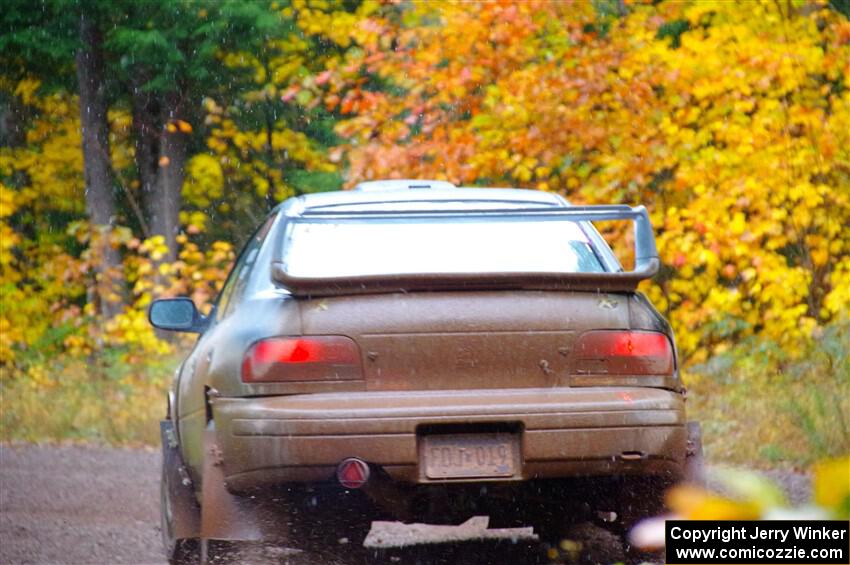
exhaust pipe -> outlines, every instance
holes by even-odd
[[[358,489],[362,487],[369,481],[370,475],[370,469],[368,464],[359,458],[350,457],[345,459],[339,463],[336,472],[337,479],[344,488],[351,489]]]

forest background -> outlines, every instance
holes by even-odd
[[[187,295],[208,311],[240,245],[271,207],[291,195],[349,187],[362,179],[430,177],[473,186],[515,186],[557,191],[577,203],[643,203],[650,209],[664,267],[658,276],[641,287],[675,326],[693,416],[702,420],[709,458],[752,465],[805,467],[818,459],[850,453],[850,0],[493,2],[489,3],[385,2],[349,0],[233,1],[175,0],[7,0],[0,22],[0,441],[103,441],[121,444],[156,443],[170,375],[191,340],[160,339],[146,323],[146,309],[154,297]],[[615,230],[608,233],[621,248],[627,235]]]

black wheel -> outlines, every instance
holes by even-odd
[[[571,561],[582,564],[601,564],[620,563],[624,562],[626,556],[621,537],[609,530],[598,525],[588,522],[572,525],[564,535],[564,540],[573,543],[565,546],[574,548],[572,553],[567,553],[566,557]]]
[[[172,502],[170,498],[165,467],[163,466],[160,486],[161,504],[160,503],[161,534],[166,557],[170,565],[196,565],[200,563],[200,544],[198,539],[175,539],[174,534],[175,528]]]

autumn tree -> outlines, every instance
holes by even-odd
[[[208,305],[223,275],[230,250],[273,204],[289,196],[372,178],[415,177],[443,178],[466,185],[520,186],[556,191],[579,203],[645,203],[651,208],[664,266],[658,280],[644,289],[672,318],[682,350],[695,362],[749,338],[775,341],[787,352],[845,314],[850,297],[848,170],[850,26],[839,1],[813,0],[792,3],[664,2],[381,3],[338,0],[204,3],[157,0],[111,4],[84,3],[101,33],[102,85],[84,96],[104,96],[106,129],[85,128],[109,160],[114,210],[96,214],[117,224],[108,252],[121,247],[128,306],[114,325],[133,340],[144,334],[143,310],[155,294],[187,292]],[[0,159],[3,282],[17,298],[0,319],[61,318],[78,309],[90,313],[77,275],[103,268],[87,225],[84,164],[79,125],[93,117],[80,97],[87,80],[76,81],[82,2],[51,0],[39,12],[11,2],[0,37],[3,102]],[[53,310],[22,300],[27,295],[51,296]],[[30,344],[35,330],[15,339]],[[70,288],[64,299],[53,287]]]
[[[0,148],[0,286],[3,290],[0,320],[4,340],[0,352],[0,364],[14,357],[12,348],[26,348],[56,331],[67,336],[57,342],[70,351],[91,351],[97,344],[141,343],[143,351],[162,352],[145,319],[145,309],[155,295],[187,294],[207,309],[223,280],[232,254],[231,240],[238,243],[269,207],[293,193],[341,186],[339,170],[327,155],[327,147],[337,142],[333,129],[336,118],[316,99],[289,97],[287,89],[340,60],[352,43],[349,35],[377,4],[367,2],[219,3],[184,2],[108,3],[50,0],[34,11],[27,2],[11,2],[2,14],[0,94],[5,145]],[[107,324],[93,323],[99,301],[90,278],[100,271],[125,275],[126,285],[99,289],[106,298],[125,297],[124,311]],[[110,178],[109,192],[86,189],[86,180]],[[107,268],[103,258],[123,257],[120,272]],[[92,228],[106,218],[112,227],[110,236]],[[87,158],[83,161],[83,129],[86,136]]]
[[[349,142],[339,149],[350,165],[349,183],[366,178],[419,177],[445,179],[464,184],[530,187],[561,192],[575,201],[644,203],[651,207],[665,266],[658,283],[645,288],[673,319],[682,349],[695,361],[752,335],[776,340],[790,354],[822,324],[847,314],[848,272],[850,205],[850,178],[847,170],[850,124],[850,23],[824,0],[799,3],[662,2],[658,3],[558,3],[414,4],[401,20],[372,22],[382,38],[349,56],[314,93],[322,93],[327,104],[348,117],[336,129]]]
[[[177,237],[180,227],[181,194],[187,160],[193,149],[193,123],[197,124],[202,114],[201,101],[205,95],[228,87],[234,79],[220,63],[221,53],[235,37],[258,49],[260,40],[277,27],[277,19],[267,4],[232,2],[217,3],[159,0],[145,3],[128,2],[122,5],[126,16],[109,32],[108,45],[125,83],[132,109],[136,162],[146,222],[142,227],[146,235],[163,235],[168,252],[165,259],[172,261],[177,257]]]
[[[80,4],[72,1],[59,0],[44,4],[41,13],[25,3],[10,6],[4,15],[6,32],[0,41],[4,48],[3,66],[11,76],[39,78],[49,88],[67,87],[74,75],[79,96],[82,136],[81,150],[84,157],[85,199],[91,234],[92,253],[98,258],[95,262],[95,284],[90,287],[89,299],[107,319],[112,317],[122,309],[122,271],[120,254],[111,243],[111,231],[117,220],[109,145],[108,102],[106,95],[105,68],[103,48],[102,15],[104,6],[97,3]]]
[[[227,43],[220,60],[232,77],[228,87],[210,91],[204,98],[204,132],[207,144],[189,160],[184,191],[183,223],[196,241],[208,241],[234,234],[243,234],[258,223],[263,213],[285,198],[308,192],[339,189],[342,185],[342,167],[327,150],[340,142],[334,130],[340,115],[327,107],[320,96],[312,96],[304,84],[322,83],[325,71],[341,64],[349,50],[356,50],[365,36],[363,23],[395,8],[374,2],[346,2],[339,0],[317,2],[295,1],[279,3],[274,12],[278,22],[264,36],[262,44],[255,46],[246,41]]]

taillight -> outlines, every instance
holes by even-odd
[[[649,375],[669,375],[673,373],[674,363],[672,346],[667,336],[663,333],[644,331],[606,331],[587,331],[579,337],[575,350],[576,370],[580,374]]]
[[[242,365],[242,381],[248,383],[338,380],[357,380],[362,378],[362,374],[359,349],[356,343],[348,337],[340,336],[306,336],[302,337],[277,337],[265,339],[254,343],[245,354]]]

